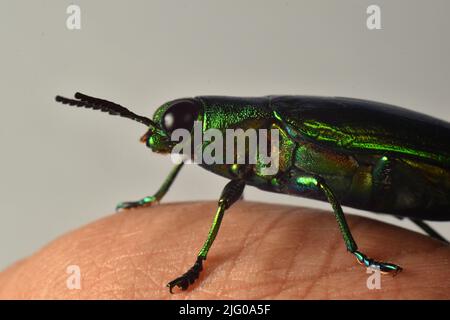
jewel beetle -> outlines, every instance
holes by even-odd
[[[367,267],[377,268],[383,273],[396,274],[403,269],[395,264],[370,258],[359,250],[346,221],[341,205],[410,219],[435,239],[447,241],[422,220],[450,221],[450,123],[406,109],[382,103],[365,100],[339,97],[295,96],[236,97],[218,96],[203,96],[173,100],[164,104],[156,110],[153,119],[138,115],[120,105],[77,92],[73,99],[57,96],[56,101],[64,104],[98,110],[134,120],[148,127],[141,139],[153,152],[170,153],[176,144],[170,137],[176,129],[184,129],[192,133],[195,121],[201,123],[202,133],[211,128],[224,132],[229,128],[252,129],[275,129],[279,131],[278,154],[278,170],[274,175],[260,174],[263,163],[199,164],[214,173],[230,179],[224,188],[218,202],[218,208],[206,240],[193,266],[185,273],[168,284],[170,291],[176,286],[184,290],[198,278],[210,248],[218,232],[225,211],[240,198],[246,185],[253,186],[263,190],[327,201],[331,205],[347,250],[355,256],[358,262]],[[185,162],[176,164],[156,194],[137,201],[119,203],[117,209],[126,209],[148,206],[161,200],[172,184]]]

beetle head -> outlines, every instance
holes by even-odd
[[[201,111],[201,105],[199,101],[195,99],[186,98],[184,99],[179,99],[168,102],[159,107],[154,114],[153,121],[158,128],[150,127],[146,134],[141,137],[141,141],[154,151],[165,153],[171,152],[172,149],[177,142],[171,140],[171,134],[178,129],[183,129],[192,133],[194,125],[194,121],[200,120],[202,112]]]
[[[149,126],[147,132],[141,137],[140,141],[144,143],[155,152],[162,153],[169,153],[177,142],[171,140],[171,135],[174,130],[179,129],[184,129],[192,132],[194,121],[201,117],[201,105],[199,101],[195,99],[180,99],[168,102],[158,108],[154,115],[154,120],[136,114],[124,107],[109,101],[88,96],[84,94],[77,92],[74,100],[56,95],[56,101],[61,103],[79,107],[83,107],[106,112],[112,115],[117,115],[131,119]]]

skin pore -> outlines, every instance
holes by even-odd
[[[186,291],[174,290],[175,294],[171,295],[165,285],[191,267],[206,237],[217,206],[216,202],[164,204],[152,207],[126,211],[111,215],[61,236],[31,256],[20,261],[0,273],[0,299],[450,299],[450,247],[417,233],[366,218],[347,215],[350,228],[361,250],[374,258],[399,264],[405,270],[396,276],[381,276],[381,288],[369,290],[366,281],[372,275],[356,262],[355,257],[347,252],[332,213],[306,208],[239,201],[225,213],[221,228],[208,256],[199,279]],[[81,289],[67,289],[69,274],[65,271],[69,265],[80,266]]]

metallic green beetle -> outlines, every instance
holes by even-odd
[[[218,202],[218,209],[206,241],[200,251],[194,265],[184,274],[168,284],[170,291],[176,286],[184,290],[198,278],[209,250],[217,234],[225,211],[240,198],[246,184],[268,191],[307,197],[327,201],[331,204],[347,249],[363,265],[380,269],[384,273],[397,274],[402,268],[392,263],[376,261],[359,251],[346,222],[341,205],[409,218],[433,237],[445,241],[442,237],[427,225],[422,220],[450,220],[450,123],[394,106],[364,100],[333,97],[293,96],[269,96],[256,98],[211,96],[203,96],[170,101],[158,108],[152,120],[135,114],[120,105],[76,92],[74,100],[57,96],[56,101],[66,104],[95,109],[135,120],[146,125],[148,130],[141,139],[152,151],[169,154],[177,143],[171,140],[171,133],[176,129],[183,128],[193,132],[194,121],[201,121],[203,131],[213,128],[223,132],[227,129],[278,129],[280,133],[278,150],[279,171],[272,175],[260,175],[260,164],[199,164],[206,169],[232,180],[225,186]],[[151,205],[163,198],[183,165],[182,161],[175,166],[158,191],[153,195],[134,202],[125,202],[118,205],[118,210]]]

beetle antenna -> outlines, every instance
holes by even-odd
[[[128,118],[144,124],[150,126],[158,127],[155,122],[148,118],[143,116],[138,115],[132,112],[126,108],[120,105],[106,100],[93,97],[78,92],[74,95],[75,99],[71,99],[60,96],[59,95],[55,97],[55,100],[60,103],[78,107],[83,107],[108,113],[112,115],[118,115],[122,117]]]

